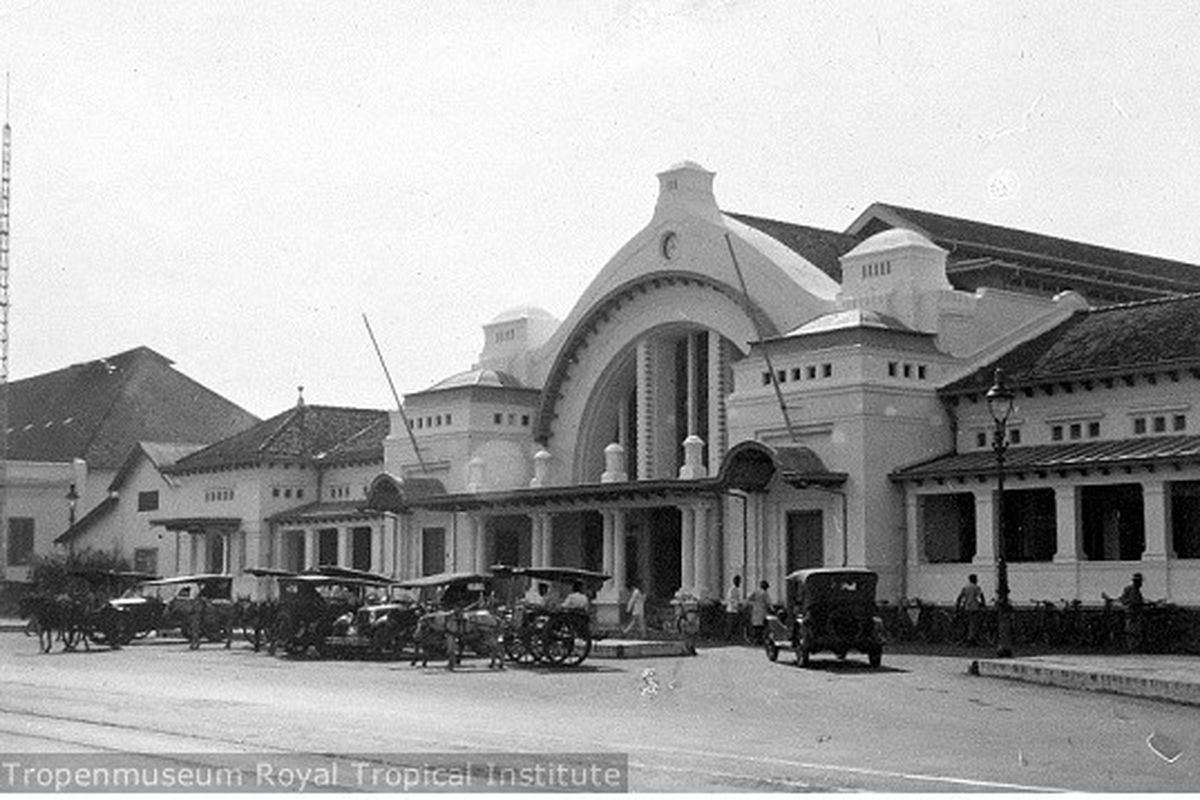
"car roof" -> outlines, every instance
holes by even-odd
[[[194,583],[203,583],[232,581],[233,576],[222,574],[196,574],[157,579],[143,582],[147,586],[163,586]]]
[[[445,585],[462,582],[485,581],[492,576],[481,573],[469,573],[465,572],[453,573],[446,572],[398,582],[396,584],[402,588],[418,588]]]
[[[878,577],[874,571],[863,568],[837,567],[823,567],[819,568],[808,568],[794,571],[787,575],[787,580],[804,581],[811,576],[829,575],[834,576],[838,575],[853,576],[869,576]]]
[[[531,567],[496,565],[492,567],[493,573],[502,574],[524,575],[536,580],[559,582],[567,582],[578,581],[601,583],[612,577],[607,574],[579,568],[565,567]]]

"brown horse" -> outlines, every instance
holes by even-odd
[[[423,666],[427,665],[431,653],[444,654],[447,659],[447,669],[452,670],[460,663],[464,653],[468,648],[478,654],[489,656],[489,669],[503,669],[506,655],[503,644],[504,636],[504,621],[488,609],[479,609],[436,611],[420,616],[414,635],[415,648],[412,663],[413,667],[420,661]]]

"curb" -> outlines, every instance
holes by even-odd
[[[680,641],[628,641],[598,640],[593,643],[591,657],[598,658],[624,659],[683,656],[691,655],[695,652],[690,650],[686,642]]]
[[[1080,667],[1015,660],[981,660],[972,662],[968,670],[970,674],[1080,690],[1102,692],[1200,706],[1200,682],[1153,677]]]

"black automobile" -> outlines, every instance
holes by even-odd
[[[872,668],[880,666],[883,652],[883,624],[878,614],[875,597],[878,575],[871,570],[846,568],[813,568],[793,572],[786,577],[794,589],[794,601],[791,614],[768,614],[764,646],[768,659],[775,662],[781,650],[793,650],[799,665],[808,667],[812,653],[832,652],[841,660],[851,651],[865,653]]]

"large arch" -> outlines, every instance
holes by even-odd
[[[598,427],[611,427],[615,407],[620,401],[612,393],[630,390],[635,373],[634,349],[648,337],[688,331],[720,338],[733,358],[741,358],[757,336],[753,318],[762,312],[747,307],[730,287],[701,276],[676,275],[666,278],[660,275],[631,283],[601,311],[588,315],[589,324],[560,352],[544,392],[537,437],[551,452],[568,456],[553,476],[552,483],[587,483],[599,480],[596,465],[601,463],[603,447],[613,440],[595,432]],[[593,451],[585,453],[581,443]],[[762,318],[759,325],[769,324]]]

